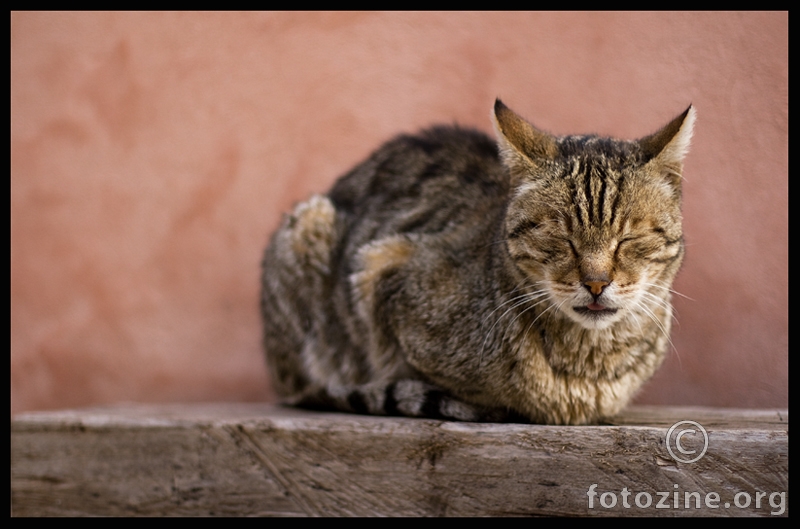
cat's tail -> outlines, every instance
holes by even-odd
[[[358,386],[344,386],[328,388],[319,387],[309,388],[301,394],[286,401],[287,404],[309,409],[347,412],[372,415],[399,416],[478,422],[530,422],[513,411],[495,408],[485,408],[466,403],[450,395],[446,391],[420,380],[405,379],[389,382],[376,382]]]

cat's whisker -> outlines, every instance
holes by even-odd
[[[643,282],[645,283],[641,283],[646,286],[650,286],[663,289],[671,293],[684,298],[691,301],[696,301],[696,300],[677,291],[671,288],[660,285],[653,283]]]
[[[547,293],[544,289],[533,293],[527,293],[508,300],[495,309],[490,315],[493,314],[503,306],[509,303],[518,300],[522,300],[517,302],[498,318],[486,334],[481,349],[479,357],[479,365],[482,365],[483,355],[488,340],[497,324],[510,312],[516,308],[529,303],[535,302],[532,307],[537,305],[543,302],[542,298],[547,296]],[[513,323],[517,319],[515,318],[511,323]]]
[[[557,311],[566,301],[567,300],[563,300],[559,305],[552,305],[552,304],[535,318],[531,323],[531,325],[535,324],[538,319],[540,318],[549,311],[555,308]]]
[[[526,312],[534,308],[544,302],[546,300],[540,300],[530,306],[519,312],[509,324],[509,328],[513,326],[514,322]],[[550,307],[541,313],[544,314]],[[562,302],[561,304],[563,304],[563,300]],[[504,335],[505,337],[505,332]]]
[[[525,329],[522,334],[523,336],[527,334],[530,330],[533,325],[535,325],[536,321],[541,317],[549,312],[556,305],[551,305],[539,314]],[[551,315],[555,313],[551,313],[548,317],[553,316]]]
[[[644,333],[643,329],[641,325],[640,318],[638,317],[634,314],[633,320],[635,321],[639,329],[640,335],[643,335]]]
[[[680,355],[677,349],[671,339],[668,332],[664,328],[662,324],[654,313],[641,302],[637,302],[637,306],[643,310],[659,328],[666,338],[677,357],[680,365],[682,366]]]
[[[503,333],[503,340],[505,340],[506,335],[512,328],[514,322],[526,312],[533,309],[541,303],[540,302],[533,305],[522,310],[512,321],[505,329]],[[550,308],[548,307],[544,312],[545,312]]]
[[[494,324],[487,334],[481,349],[481,359],[486,342],[492,331],[499,321],[510,311],[524,303],[541,298],[543,296],[547,295],[546,290],[543,289],[532,292],[525,293],[510,298],[499,305],[482,320],[481,327],[499,310],[510,303],[516,303],[496,320]],[[511,292],[512,294],[525,286],[523,280],[520,285]],[[533,284],[537,284],[542,282],[536,282]]]
[[[527,334],[532,326],[534,325],[539,318],[549,312],[554,307],[556,307],[556,311],[550,313],[547,317],[552,317],[552,315],[556,313],[564,303],[566,301],[563,301],[557,306],[552,305],[546,309],[536,318],[527,326],[523,332],[523,336]]]
[[[670,342],[671,346],[672,344],[669,335],[664,328],[663,325],[656,315],[643,303],[640,302],[636,305],[643,310],[659,328],[664,335]]]
[[[671,306],[667,301],[651,293],[646,291],[641,291],[641,295],[655,304],[661,307],[666,310],[670,310]]]
[[[531,297],[537,298],[547,294],[544,290],[541,290],[530,293],[526,293],[516,296],[505,301],[496,307],[493,311],[483,318],[482,325],[488,320],[499,310],[508,304],[527,299]],[[518,305],[515,305],[508,310],[511,310]],[[497,320],[501,319],[508,311]]]
[[[642,291],[642,295],[646,297],[652,303],[659,306],[667,312],[671,314],[672,320],[679,325],[679,322],[676,313],[675,309],[667,302],[663,299],[651,293],[646,291]]]

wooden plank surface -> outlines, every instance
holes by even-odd
[[[203,405],[142,405],[20,414],[11,419],[12,514],[16,516],[100,515],[423,516],[527,516],[532,515],[613,516],[788,516],[788,410],[739,410],[661,407],[632,407],[606,425],[573,427],[512,424],[485,424],[312,412],[264,404],[211,404]],[[673,460],[664,438],[670,426],[681,420],[694,420],[708,431],[708,449],[703,457],[692,464]],[[697,429],[682,436],[682,449],[702,451],[703,438]]]

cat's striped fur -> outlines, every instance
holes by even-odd
[[[658,132],[635,142],[592,136],[554,137],[535,128],[497,100],[493,111],[498,143],[475,131],[452,127],[438,127],[390,141],[337,182],[329,193],[299,204],[274,235],[264,257],[262,306],[267,356],[276,391],[290,404],[355,412],[468,420],[523,420],[560,424],[590,423],[617,413],[660,365],[668,347],[672,316],[670,287],[684,255],[680,202],[682,165],[695,121],[692,106]]]

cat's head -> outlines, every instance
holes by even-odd
[[[603,329],[632,314],[664,312],[673,280],[682,260],[684,251],[681,210],[681,183],[683,162],[691,137],[696,112],[691,106],[659,131],[636,141],[626,141],[594,136],[553,136],[538,129],[509,109],[498,99],[495,104],[494,119],[501,154],[512,180],[512,194],[505,218],[506,246],[516,268],[548,306],[545,310],[559,312],[586,328]]]

